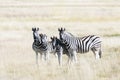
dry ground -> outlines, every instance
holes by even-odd
[[[14,0],[4,1],[0,0],[0,55],[0,80],[120,80],[120,40],[120,4],[119,6],[120,1],[109,0],[103,1],[105,0],[86,0],[82,1],[82,0],[74,2],[76,1],[72,0],[70,2],[63,0],[57,1],[51,0],[51,3],[47,0]],[[39,68],[35,63],[35,54],[32,49],[32,45],[33,39],[31,28],[35,26],[40,28],[40,33],[44,33],[48,35],[48,38],[53,35],[58,36],[58,31],[56,30],[60,27],[64,27],[70,32],[76,36],[83,36],[91,34],[99,35],[102,39],[102,52],[103,50],[102,59],[100,60],[95,60],[95,58],[92,52],[91,52],[84,54],[78,54],[78,63],[74,64],[75,65],[68,66],[66,65],[67,59],[67,58],[64,54],[63,59],[63,66],[61,67],[58,66],[57,58],[52,54],[49,56],[51,57],[50,61],[46,62],[41,62],[39,59]]]

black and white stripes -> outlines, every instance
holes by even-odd
[[[56,48],[56,52],[58,56],[58,61],[60,66],[62,63],[62,55],[65,54],[68,56],[69,56],[68,50],[67,49],[65,45],[65,44],[62,43],[61,40],[56,37],[51,37],[53,48]]]
[[[61,66],[62,60],[62,54],[66,54],[69,58],[68,59],[69,64],[71,61],[75,61],[76,63],[77,59],[77,53],[85,53],[90,51],[91,50],[94,54],[96,58],[97,59],[101,58],[102,51],[101,50],[101,41],[100,37],[99,37],[95,35],[90,35],[82,37],[76,37],[70,33],[66,31],[66,30],[62,28],[58,29],[59,33],[59,38],[55,37],[51,37],[51,41],[48,41],[47,38],[46,34],[38,34],[39,28],[32,28],[33,33],[33,37],[34,41],[32,47],[36,54],[36,62],[38,65],[38,53],[40,53],[41,57],[42,60],[44,58],[42,57],[43,55],[45,60],[49,58],[49,54],[51,53],[55,53],[53,54],[57,53],[58,57],[58,61]]]
[[[47,48],[45,47],[48,46],[44,44],[42,40],[42,37],[46,37],[46,35],[44,34],[40,34],[38,33],[39,29],[40,28],[32,28],[33,33],[33,37],[34,41],[33,42],[32,47],[36,54],[36,64],[38,64],[38,54],[39,52],[42,60],[44,59],[44,60],[48,59],[48,56],[49,52]]]
[[[49,54],[51,53],[55,53],[56,52],[56,48],[53,48],[52,42],[47,40],[47,38],[46,34],[40,34],[38,33],[39,29],[40,28],[32,28],[33,33],[33,37],[34,41],[32,45],[32,47],[36,54],[36,62],[38,65],[38,54],[39,52],[42,60],[45,59],[43,60],[48,60],[49,58]]]
[[[47,36],[41,35],[41,41],[43,44],[45,50],[49,53],[55,53],[56,49],[56,48],[53,47],[52,42],[53,41],[48,41],[47,38]]]
[[[91,35],[83,37],[76,37],[67,32],[66,31],[65,29],[61,28],[62,29],[58,29],[60,38],[62,42],[66,45],[66,49],[67,48],[70,55],[71,60],[75,60],[76,61],[77,60],[76,53],[85,53],[89,51],[90,50],[92,50],[96,57],[96,59],[102,58],[101,57],[101,42],[100,37],[94,36],[96,35]]]

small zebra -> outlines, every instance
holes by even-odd
[[[90,51],[88,50],[93,50],[91,51],[95,54],[96,58],[97,59],[101,58],[101,53],[102,55],[101,48],[101,42],[100,37],[99,37],[95,35],[91,35],[83,37],[76,37],[71,34],[72,33],[66,32],[65,27],[64,29],[62,28],[60,29],[58,28],[60,40],[66,45],[66,49],[67,48],[70,55],[71,61],[77,61],[76,53],[85,53]]]
[[[43,43],[44,47],[44,49],[48,52],[47,56],[48,54],[48,59],[49,57],[49,53],[55,53],[54,54],[55,56],[56,52],[56,47],[53,47],[52,42],[53,41],[48,41],[47,38],[47,36],[41,35],[40,34],[41,38],[41,42]]]
[[[48,54],[47,49],[44,47],[46,47],[44,43],[42,42],[41,35],[42,37],[47,35],[43,34],[38,34],[39,28],[32,28],[33,33],[33,37],[34,41],[32,45],[32,47],[36,54],[36,64],[38,64],[38,53],[40,53],[41,58],[43,61],[43,57],[44,55],[44,60],[48,59],[47,58],[46,54]]]
[[[65,55],[69,56],[66,46],[61,42],[61,40],[56,37],[51,37],[53,48],[56,48],[56,52],[58,56],[58,61],[60,66],[62,63],[62,54],[67,54]]]

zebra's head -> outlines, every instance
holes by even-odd
[[[52,44],[54,50],[57,44],[57,37],[51,37],[51,40]]]
[[[59,37],[62,41],[64,37],[65,36],[63,36],[65,32],[65,27],[64,29],[62,28],[58,28],[59,33]]]
[[[59,34],[60,41],[61,39],[64,43],[64,39],[65,40],[67,39],[65,38],[74,37],[73,35],[65,30],[65,27],[64,29],[62,28],[58,28]]]
[[[38,35],[39,28],[32,28],[34,41],[37,42],[35,41],[39,42],[37,41],[41,42],[39,34]]]
[[[45,34],[39,34],[39,35],[41,38],[41,43],[46,44],[47,42],[47,35]]]

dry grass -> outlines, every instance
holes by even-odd
[[[47,4],[48,0],[40,0],[42,1],[34,0],[12,0],[8,1],[0,1],[1,4],[0,9],[0,80],[119,80],[120,78],[120,53],[120,41],[119,43],[120,37],[120,18],[119,1],[115,2],[114,0],[109,0],[110,5],[107,4],[108,0],[106,1],[100,1],[92,0],[86,1],[88,0],[82,1],[83,0],[77,1],[73,5],[71,4],[75,1],[71,1],[70,3],[66,3],[68,2],[64,0],[58,1],[59,2],[53,0]],[[70,32],[76,36],[83,36],[91,34],[99,35],[102,39],[102,48],[103,52],[101,60],[95,60],[94,56],[92,52],[90,52],[86,54],[78,54],[78,63],[77,63],[73,65],[69,66],[66,64],[67,60],[67,58],[64,54],[63,59],[63,66],[59,68],[57,59],[54,55],[50,55],[51,59],[47,62],[42,61],[44,62],[39,61],[39,68],[35,63],[35,54],[32,49],[32,45],[33,39],[31,28],[35,26],[40,28],[40,33],[44,33],[48,35],[48,38],[53,35],[58,36],[58,31],[56,30],[60,27],[64,27]],[[80,4],[84,3],[81,7],[78,2],[80,2]],[[104,4],[104,5],[99,4],[99,2]],[[98,5],[95,5],[96,1]],[[86,3],[91,3],[89,4]],[[77,4],[76,6],[74,5]]]

